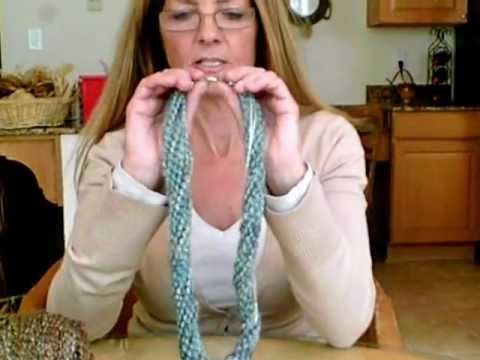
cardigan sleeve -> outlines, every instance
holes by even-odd
[[[114,190],[112,183],[112,172],[123,156],[123,136],[121,131],[106,135],[102,141],[90,150],[83,175],[78,190],[78,207],[72,232],[61,266],[54,278],[49,290],[47,302],[47,311],[57,313],[83,322],[90,340],[98,339],[108,333],[114,325],[120,312],[124,297],[130,288],[135,274],[139,268],[146,246],[166,216],[166,206],[147,204]]]
[[[286,212],[296,207],[301,202],[308,190],[312,181],[314,175],[313,170],[309,163],[307,161],[306,165],[307,169],[302,179],[287,193],[283,195],[276,196],[269,194],[266,195],[266,206],[270,209],[275,212]]]
[[[115,168],[112,175],[113,189],[126,196],[140,201],[146,204],[155,205],[168,205],[168,201],[167,196],[159,192],[154,191],[148,188],[140,182],[135,179],[124,170],[120,162]]]
[[[375,301],[375,289],[373,277],[366,220],[366,201],[363,193],[366,183],[364,153],[358,135],[351,125],[342,119],[332,122],[335,129],[328,133],[328,138],[316,139],[315,152],[321,152],[314,157],[318,160],[314,165],[315,175],[305,196],[297,207],[286,213],[279,213],[267,208],[267,220],[280,245],[284,259],[288,278],[294,295],[307,319],[321,337],[335,347],[350,347],[360,337],[369,325],[373,316]]]

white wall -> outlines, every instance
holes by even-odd
[[[392,77],[396,69],[396,61],[399,56],[405,57],[407,67],[411,70],[417,82],[422,83],[426,82],[426,50],[431,39],[428,29],[367,29],[366,24],[366,0],[332,0],[334,6],[332,20],[324,21],[314,27],[314,36],[307,40],[300,40],[300,48],[305,54],[305,60],[310,76],[320,96],[327,102],[339,104],[363,103],[365,99],[365,84],[386,84],[385,77]],[[75,64],[79,73],[102,73],[99,58],[111,62],[117,32],[121,25],[129,0],[103,0],[104,8],[101,13],[87,12],[86,7],[87,0],[3,0],[5,9],[3,45],[5,69],[13,69],[16,65],[27,66],[39,63],[54,65],[65,62],[71,62]],[[29,27],[44,29],[45,51],[35,52],[27,50],[27,31]]]
[[[2,48],[4,55],[4,66],[6,70],[12,70],[18,65],[24,67],[40,64],[56,65],[66,62],[70,62],[76,65],[78,73],[102,73],[103,69],[99,62],[100,58],[110,63],[115,46],[116,35],[122,24],[128,0],[103,0],[103,12],[87,12],[87,0],[2,0],[4,4],[4,32]],[[42,28],[44,33],[44,51],[32,51],[28,49],[28,28]]]
[[[370,84],[387,84],[385,78],[392,78],[397,68],[398,58],[403,58],[417,83],[425,83],[427,79],[427,49],[432,40],[429,28],[367,28],[366,21],[367,0],[332,0],[333,6],[333,15],[330,20],[321,22],[314,27],[314,33],[311,38],[301,41],[300,48],[304,54],[308,73],[319,95],[328,103],[341,104],[365,103],[365,85]]]
[[[3,41],[4,37],[4,0],[0,0],[0,45]],[[1,59],[3,56],[1,53],[1,48],[0,51],[0,63],[2,62]]]

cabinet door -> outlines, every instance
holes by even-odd
[[[467,22],[467,0],[369,0],[368,17],[369,26],[396,25],[423,25],[446,24],[459,24]]]
[[[39,137],[29,136],[23,137],[0,137],[0,154],[5,156],[10,159],[19,161],[28,166],[34,173],[47,199],[60,205],[62,204],[62,185],[60,151],[59,140],[57,136],[43,136]]]
[[[394,139],[393,144],[393,152],[391,210],[391,244],[471,242],[479,240],[479,206],[480,202],[479,185],[479,158],[480,148],[478,140],[414,140]]]

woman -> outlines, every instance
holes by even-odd
[[[82,153],[85,158],[78,190],[79,205],[69,247],[49,290],[47,309],[83,321],[91,339],[101,338],[112,328],[119,314],[124,296],[133,284],[139,298],[128,328],[132,335],[176,331],[174,306],[171,299],[168,254],[167,200],[164,194],[162,127],[164,104],[174,89],[189,94],[189,112],[197,114],[189,123],[195,158],[192,180],[193,206],[191,237],[194,284],[200,304],[200,323],[203,333],[238,333],[240,324],[234,310],[236,301],[231,284],[231,270],[238,240],[238,220],[241,216],[244,180],[243,143],[231,135],[232,113],[222,95],[206,86],[205,78],[222,79],[237,94],[248,92],[256,95],[268,115],[268,143],[265,155],[266,180],[269,191],[256,262],[256,286],[264,336],[309,337],[324,340],[336,347],[350,347],[361,335],[372,320],[375,296],[368,242],[363,191],[366,181],[363,151],[355,130],[340,116],[323,110],[310,91],[296,60],[285,3],[277,0],[145,0],[134,1],[107,87],[93,120],[86,130],[86,140]]]

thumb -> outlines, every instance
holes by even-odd
[[[187,96],[187,128],[189,135],[192,128],[193,120],[201,99],[203,95],[206,91],[208,87],[207,81],[199,81],[195,83],[192,89]]]

